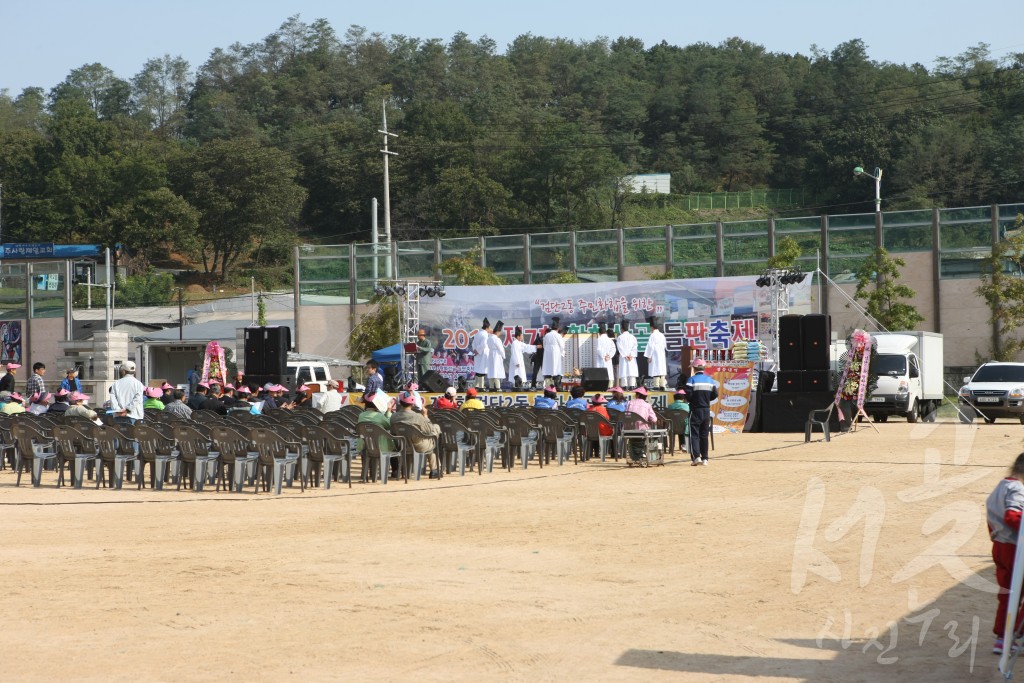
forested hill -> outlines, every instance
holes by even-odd
[[[870,181],[852,179],[852,167],[883,168],[885,208],[972,205],[1024,200],[1024,54],[994,58],[984,46],[936,62],[935,69],[874,62],[859,39],[805,55],[776,54],[737,38],[718,45],[645,45],[632,37],[576,42],[524,34],[505,47],[457,33],[449,41],[373,34],[355,26],[340,36],[325,20],[306,24],[294,16],[262,42],[216,50],[198,69],[170,55],[147,62],[139,73],[125,80],[100,64],[84,65],[54,87],[0,95],[0,181],[3,185],[3,241],[120,242],[141,254],[168,247],[200,256],[209,270],[226,271],[257,253],[262,260],[280,258],[297,239],[337,242],[368,239],[370,199],[382,197],[381,114],[386,101],[391,138],[391,196],[393,233],[401,239],[542,229],[583,229],[621,224],[625,196],[620,179],[630,173],[671,172],[674,193],[796,187],[805,199],[804,213],[873,210]]]

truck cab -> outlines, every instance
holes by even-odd
[[[867,398],[864,407],[866,412],[879,422],[885,422],[891,414],[904,417],[912,424],[922,418],[926,421],[934,421],[934,413],[943,397],[942,336],[931,333],[909,332],[904,333],[884,333],[876,335],[877,345],[877,358],[875,370],[878,378],[877,386]]]
[[[289,377],[293,378],[295,388],[304,384],[311,387],[314,392],[324,391],[327,387],[327,382],[332,379],[330,368],[327,363],[315,361],[289,361],[287,365]]]

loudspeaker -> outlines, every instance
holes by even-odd
[[[776,393],[759,395],[757,404],[758,414],[755,420],[760,422],[761,431],[780,433],[803,433],[810,410],[826,409],[834,397],[829,392],[810,392]],[[838,411],[833,411],[830,417],[830,429],[837,433],[839,430]]]
[[[788,314],[779,317],[779,363],[781,371],[803,370],[803,359],[801,339],[801,316],[793,314]]]
[[[287,374],[287,355],[290,349],[290,328],[285,326],[263,328],[265,335],[263,341],[264,372],[268,374],[277,373],[283,375]]]
[[[804,370],[829,370],[830,364],[831,320],[829,315],[823,314],[806,314],[801,321],[801,336]]]
[[[804,370],[802,380],[803,391],[831,391],[830,370]]]
[[[604,368],[599,367],[597,368],[584,368],[582,371],[581,385],[584,391],[606,391],[609,387],[608,371]]]
[[[781,370],[777,376],[779,386],[777,391],[786,393],[795,392],[799,392],[803,391],[803,371],[797,370]]]
[[[383,375],[383,388],[385,392],[396,392],[402,389],[400,381],[400,367],[396,364],[384,364],[379,367]]]
[[[420,377],[420,390],[431,393],[443,393],[451,384],[441,375],[435,371],[431,370],[425,373]]]
[[[247,378],[253,375],[264,375],[263,343],[263,328],[253,327],[245,328],[244,337],[244,371]]]
[[[775,382],[776,374],[771,371],[765,370],[760,372],[758,382],[757,391],[762,394],[771,392]]]

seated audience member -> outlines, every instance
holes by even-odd
[[[327,389],[322,399],[319,409],[321,413],[325,414],[339,410],[342,404],[342,398],[339,389],[340,385],[338,381],[333,379],[328,381],[327,385]]]
[[[310,407],[312,403],[312,388],[303,383],[296,391],[296,396],[294,401],[292,404],[293,408]]]
[[[558,409],[557,391],[555,387],[551,385],[547,385],[544,389],[543,395],[535,397],[534,408],[549,409]]]
[[[588,412],[593,412],[603,417],[610,422],[611,419],[606,406],[608,401],[600,394],[595,394],[591,399],[589,407],[587,408]],[[602,424],[598,427],[600,436],[608,437],[614,435],[614,426],[611,424]],[[597,441],[590,441],[591,453],[595,454],[599,453]],[[614,456],[615,445],[614,439],[612,442],[612,453]]]
[[[69,397],[71,406],[65,412],[65,416],[70,417],[78,416],[83,417],[95,422],[98,418],[98,414],[86,405],[90,397],[80,392],[72,392]]]
[[[398,410],[391,418],[391,425],[400,424],[411,424],[424,435],[420,438],[414,438],[411,445],[417,452],[429,453],[429,460],[430,478],[438,478],[440,474],[436,449],[436,438],[440,433],[440,427],[430,422],[425,413],[416,411],[416,398],[410,390],[400,393]],[[436,437],[432,441],[429,436]]]
[[[62,388],[54,395],[54,400],[50,405],[47,412],[60,415],[60,414],[64,414],[69,407],[68,396],[72,393]]]
[[[624,390],[620,387],[616,386],[611,389],[612,399],[608,401],[606,408],[609,410],[616,410],[623,413],[627,408],[628,402],[625,397]]]
[[[581,385],[571,387],[570,394],[571,398],[567,401],[564,407],[585,410],[588,408],[588,404],[585,398],[584,399],[585,392]]]
[[[170,384],[168,382],[164,382],[160,388],[162,393],[160,399],[165,406],[174,400],[174,387]]]
[[[45,391],[33,394],[29,399],[27,409],[28,412],[34,415],[40,415],[48,412],[50,404],[53,400],[53,395]]]
[[[208,397],[209,389],[209,385],[201,382],[196,387],[195,393],[190,396],[188,402],[188,406],[193,410],[197,410],[201,408],[203,402],[205,402]]]
[[[164,410],[165,406],[162,400],[163,392],[158,387],[147,387],[144,391],[145,398],[143,404],[143,409]]]
[[[212,386],[211,391],[206,395],[204,400],[199,404],[199,410],[209,410],[221,415],[226,415],[228,412],[228,408],[218,397],[216,393],[215,394]]]
[[[484,404],[477,396],[477,388],[471,387],[466,390],[466,397],[461,406],[460,410],[464,411],[475,410],[484,410],[486,406]]]
[[[459,407],[456,398],[456,388],[449,386],[443,395],[436,400],[435,408],[441,410],[457,410]]]
[[[172,392],[172,399],[164,406],[164,412],[183,419],[190,419],[192,415],[192,409],[184,403],[185,392],[181,389],[174,389]]]
[[[251,392],[248,386],[244,385],[241,385],[236,388],[236,400],[230,407],[230,411],[248,411],[252,408],[252,404],[250,400]]]
[[[626,411],[638,415],[646,421],[633,425],[633,429],[645,431],[655,426],[657,422],[657,416],[650,404],[646,400],[649,394],[648,390],[643,385],[634,390],[634,398],[628,402]],[[633,459],[639,459],[645,456],[644,445],[640,439],[632,439],[629,444]]]
[[[9,396],[6,404],[0,409],[0,413],[11,415],[25,413],[26,410],[23,404],[24,400],[22,396],[17,392],[12,392]]]

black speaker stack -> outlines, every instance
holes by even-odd
[[[264,382],[281,383],[287,379],[287,355],[291,347],[290,328],[286,326],[277,326],[273,327],[250,327],[245,329],[245,374],[247,379],[254,378],[264,379]]]
[[[447,390],[450,384],[444,377],[435,371],[429,370],[420,377],[420,390],[431,393],[442,393]]]
[[[831,392],[830,355],[831,333],[831,320],[828,314],[808,314],[806,315],[784,315],[779,318],[779,371],[777,379],[780,392]]]
[[[609,385],[608,372],[606,368],[598,367],[593,368],[584,368],[582,371],[581,385],[584,391],[604,391],[609,389]]]

